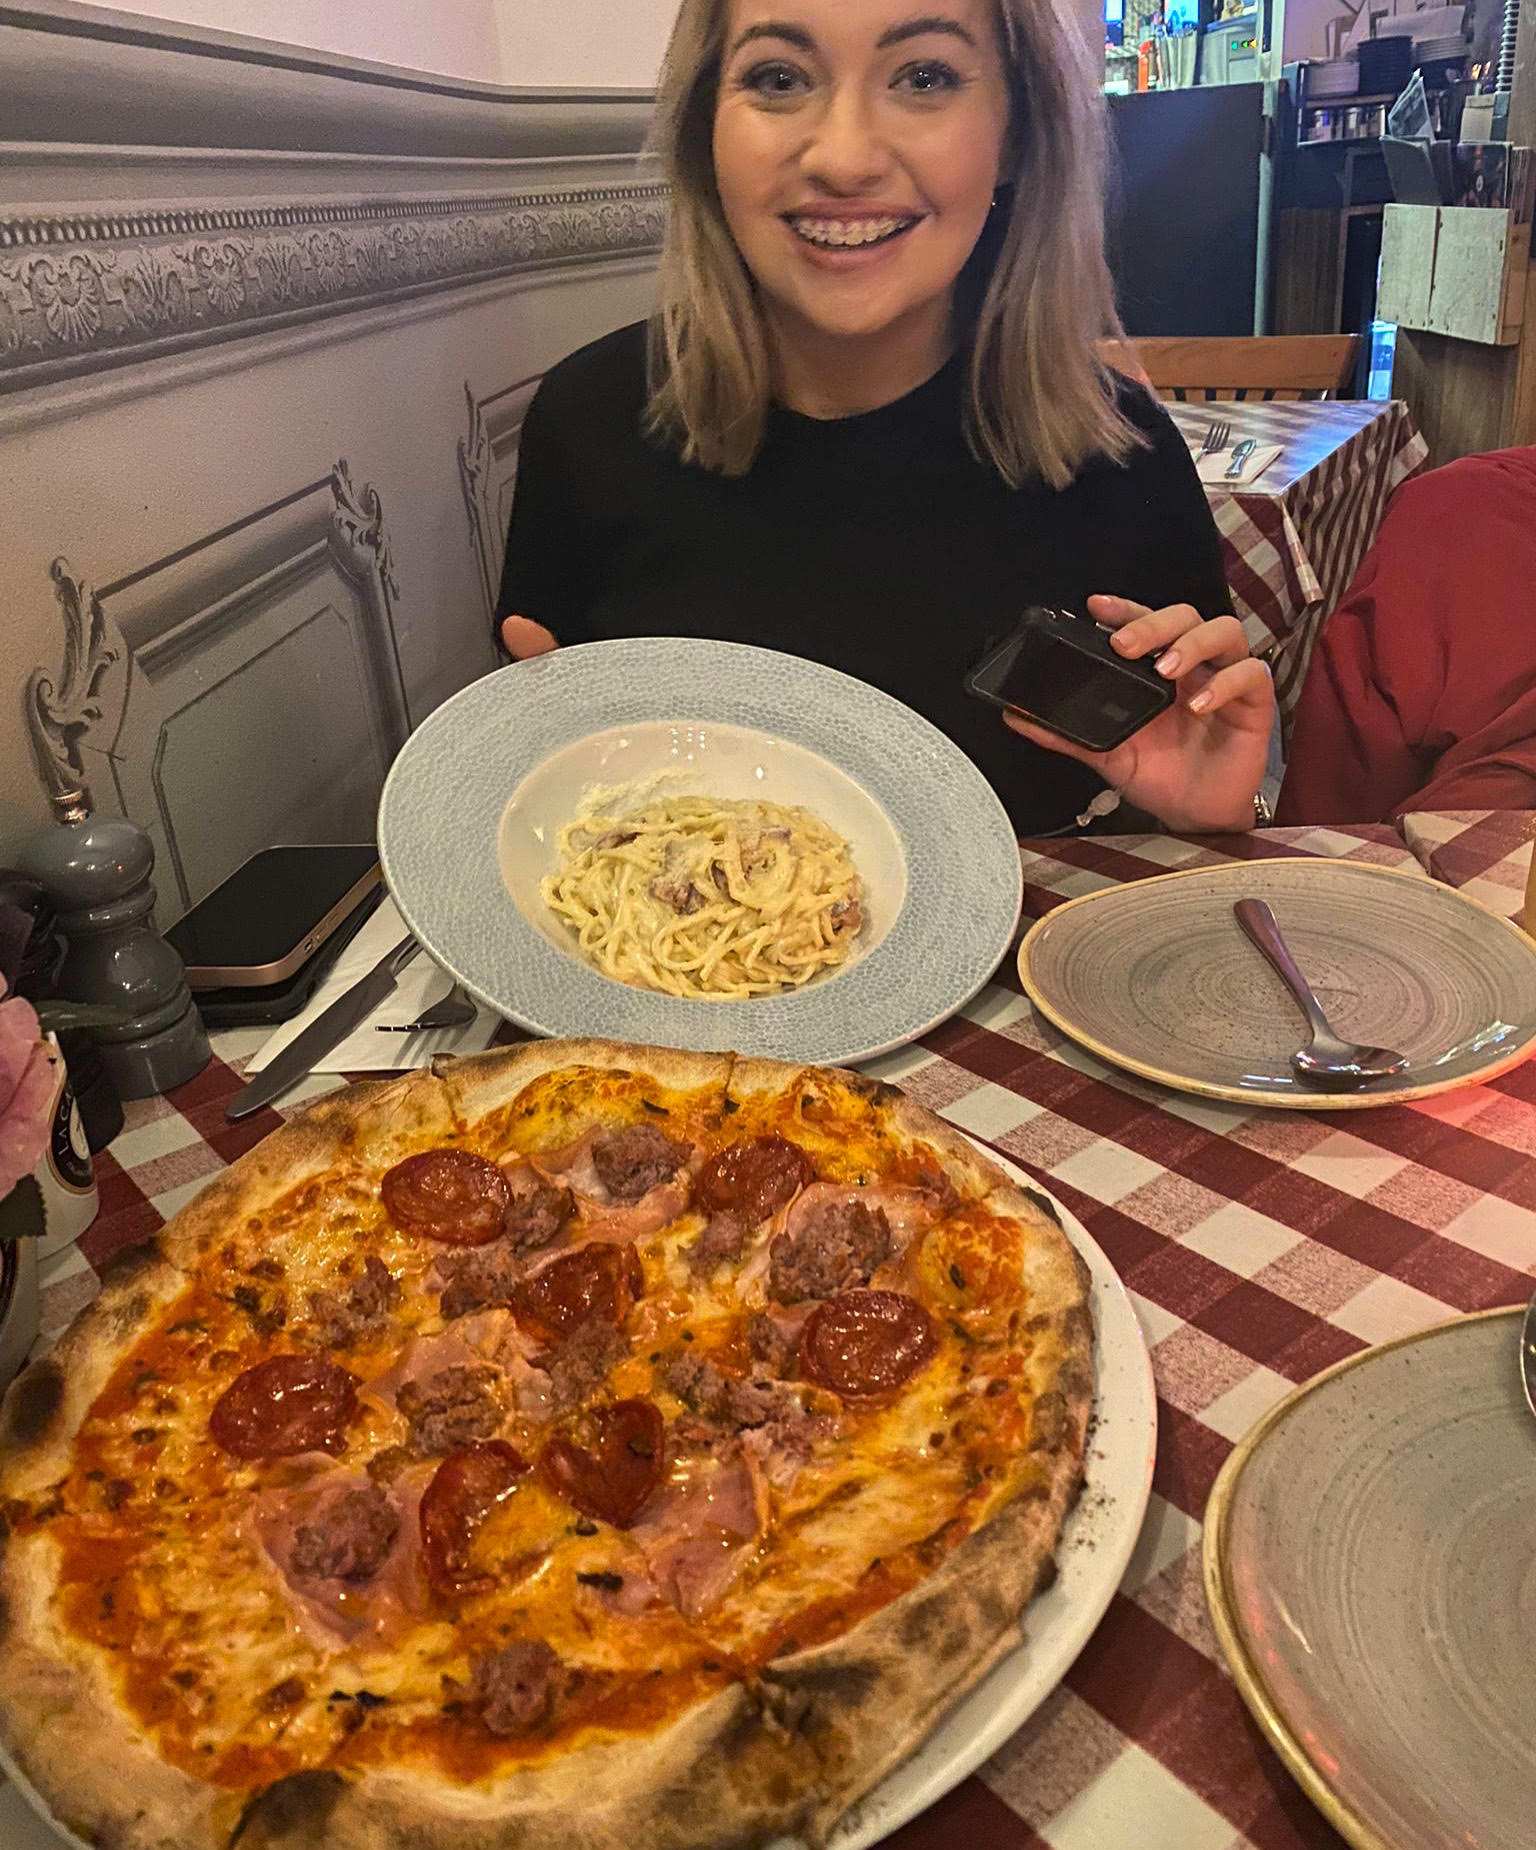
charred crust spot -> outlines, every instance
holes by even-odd
[[[62,1369],[51,1357],[44,1357],[27,1369],[16,1382],[6,1402],[5,1435],[8,1442],[20,1446],[29,1446],[41,1440],[63,1405],[65,1381]]]
[[[1026,1187],[1021,1192],[1051,1223],[1060,1229],[1062,1225],[1053,1203],[1042,1193],[1034,1189]]]
[[[309,1770],[287,1775],[251,1798],[229,1840],[228,1850],[282,1850],[285,1845],[324,1841],[326,1825],[348,1784],[339,1773],[328,1770]]]
[[[98,1270],[103,1286],[111,1285],[117,1288],[126,1288],[158,1262],[160,1256],[158,1240],[154,1235],[126,1246],[108,1258]]]
[[[646,1111],[663,1116],[669,1115],[666,1107],[647,1100],[641,1100],[642,1106]]]
[[[306,1687],[302,1679],[296,1676],[290,1676],[270,1688],[262,1698],[261,1707],[266,1713],[280,1713],[298,1705],[306,1696]]]
[[[1035,1402],[1032,1415],[1029,1450],[1033,1452],[1054,1449],[1062,1442],[1069,1424],[1069,1411],[1065,1397],[1059,1390],[1051,1389],[1040,1395]]]

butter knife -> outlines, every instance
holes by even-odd
[[[414,937],[408,935],[389,951],[366,975],[334,1001],[233,1098],[226,1108],[226,1119],[238,1122],[281,1097],[313,1070],[314,1066],[371,1013],[394,990],[401,972],[421,948]]]

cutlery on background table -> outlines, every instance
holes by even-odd
[[[1257,447],[1256,440],[1245,439],[1234,446],[1230,462],[1223,479],[1240,481],[1244,466]]]
[[[368,973],[330,1005],[289,1044],[225,1107],[228,1121],[239,1121],[281,1097],[313,1070],[317,1062],[349,1034],[394,990],[401,972],[421,948],[414,937],[407,934]]]
[[[476,1006],[460,985],[454,984],[444,997],[427,1009],[415,1020],[405,1023],[375,1023],[375,1031],[389,1033],[413,1033],[461,1027],[468,1024],[476,1015]]]
[[[1207,429],[1199,453],[1203,456],[1219,453],[1227,448],[1230,440],[1231,429],[1229,421],[1213,418]]]
[[[1374,1080],[1399,1075],[1408,1064],[1406,1057],[1395,1050],[1346,1042],[1334,1032],[1321,1005],[1294,960],[1268,904],[1251,898],[1235,902],[1233,911],[1244,932],[1263,953],[1286,984],[1306,1018],[1312,1032],[1309,1044],[1291,1056],[1291,1065],[1299,1077],[1320,1089],[1353,1089]]]
[[[1536,1416],[1536,1294],[1532,1295],[1521,1328],[1521,1373],[1523,1390],[1528,1407]]]

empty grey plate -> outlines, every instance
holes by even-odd
[[[1226,1463],[1207,1507],[1204,1546],[1205,1585],[1220,1642],[1246,1702],[1309,1796],[1359,1850],[1528,1850],[1536,1820],[1536,1422],[1522,1401],[1518,1363],[1521,1308],[1469,1317],[1368,1351],[1315,1378],[1267,1415]]]
[[[380,799],[379,844],[387,884],[403,917],[435,961],[480,1000],[534,1033],[595,1037],[829,1064],[853,1063],[907,1042],[945,1019],[979,990],[1009,950],[1020,912],[1023,882],[1017,844],[1002,804],[972,761],[930,723],[882,691],[815,663],[751,647],[696,639],[641,639],[565,648],[486,676],[435,710],[400,751]],[[683,1000],[613,981],[577,954],[574,938],[539,900],[539,880],[556,868],[558,831],[596,790],[759,798],[811,808],[849,840],[863,885],[864,927],[850,962],[788,994],[743,1001]]]
[[[1107,1061],[1176,1089],[1229,1101],[1331,1111],[1407,1101],[1494,1076],[1521,1060],[1536,1043],[1536,943],[1472,900],[1428,878],[1357,863],[1308,857],[1227,864],[1108,888],[1060,907],[1035,924],[1019,950],[1020,977],[1032,1001],[1058,1028]],[[1304,1021],[1281,981],[1235,922],[1232,905],[1248,895],[1266,900],[1338,1034],[1350,1040],[1396,1048],[1409,1056],[1406,1072],[1350,1092],[1321,1092],[1306,1087],[1291,1070],[1288,1057],[1308,1038]]]

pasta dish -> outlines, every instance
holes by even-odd
[[[560,869],[540,883],[544,901],[575,933],[582,951],[604,974],[623,982],[685,998],[744,999],[790,989],[846,961],[862,924],[861,890],[848,842],[808,810],[761,801],[677,796],[619,814],[608,812],[580,818],[560,831]]]

